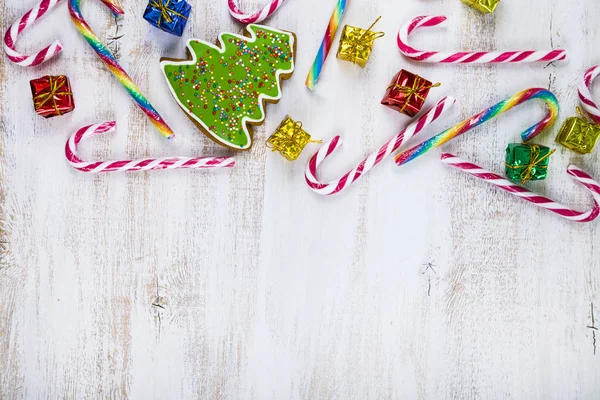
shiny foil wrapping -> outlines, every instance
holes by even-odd
[[[494,12],[500,1],[501,0],[460,0],[464,3],[474,8],[482,13],[490,13]]]
[[[363,68],[365,67],[371,53],[375,40],[379,37],[381,37],[381,33],[371,31],[347,25],[345,25],[343,29],[337,54],[337,58],[342,60],[351,62],[356,64]]]
[[[186,25],[191,11],[191,5],[184,0],[150,0],[150,1],[144,13],[143,18],[156,27],[164,31],[177,36],[181,36]]]
[[[299,156],[307,144],[311,142],[311,135],[302,129],[302,124],[293,120],[288,116],[287,116],[267,141],[267,147],[279,152],[289,161],[295,161]]]
[[[62,115],[73,111],[75,107],[73,96],[68,78],[62,74],[58,76],[47,76],[37,79],[31,80],[30,84],[34,106],[36,113],[46,118],[49,118]]]
[[[385,105],[397,111],[413,117],[420,111],[423,106],[431,88],[439,85],[433,85],[430,81],[404,70],[402,70],[395,75],[387,89],[381,104]]]
[[[531,180],[543,180],[547,177],[550,155],[554,153],[549,147],[533,144],[509,144],[506,150],[506,175],[510,181],[524,183]]]
[[[587,154],[592,152],[600,137],[600,125],[591,123],[582,118],[576,117],[572,117],[567,119],[560,131],[556,139],[556,142],[569,149],[581,154]]]

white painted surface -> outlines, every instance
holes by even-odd
[[[108,398],[303,399],[594,399],[600,397],[598,357],[594,355],[591,303],[600,309],[600,224],[574,225],[440,164],[437,151],[399,170],[389,161],[334,199],[318,197],[304,185],[303,170],[314,146],[292,164],[260,145],[287,114],[300,121],[313,136],[326,139],[339,132],[347,144],[323,166],[324,179],[336,177],[407,124],[409,119],[378,104],[392,74],[403,67],[444,85],[431,93],[428,104],[448,93],[459,98],[452,115],[430,129],[430,135],[527,87],[550,87],[562,101],[562,120],[575,113],[577,81],[585,68],[600,62],[600,3],[594,0],[505,0],[493,16],[481,16],[456,0],[353,0],[343,22],[366,27],[380,14],[385,37],[377,41],[371,60],[364,70],[330,57],[315,94],[304,89],[304,81],[333,6],[333,0],[289,0],[269,24],[298,34],[297,74],[285,84],[282,102],[269,106],[266,124],[254,132],[257,143],[250,153],[240,154],[236,170],[214,172],[180,171],[133,174],[86,175],[70,169],[62,155],[66,138],[81,125],[112,119],[119,121],[118,134],[87,142],[81,151],[89,160],[148,155],[228,154],[196,131],[169,94],[158,66],[159,56],[182,57],[188,36],[212,40],[222,31],[241,32],[242,27],[230,18],[224,1],[192,0],[193,14],[182,40],[157,31],[142,19],[144,0],[126,1],[120,41],[123,65],[179,135],[175,144],[161,138],[72,26],[64,4],[20,38],[18,48],[29,51],[57,36],[67,45],[62,55],[42,67],[24,70],[0,58],[0,125],[2,145],[3,252],[0,273],[0,399]],[[395,46],[395,31],[413,15],[443,13],[450,17],[449,29],[414,34],[414,44],[442,49],[511,49],[565,47],[571,61],[549,66],[539,65],[484,67],[419,65],[402,58]],[[496,171],[502,171],[504,148],[543,113],[543,106],[529,103],[444,147]],[[563,171],[571,161],[600,178],[600,151],[584,158],[559,147],[551,162],[550,179],[530,186],[580,209],[590,205],[590,199]],[[46,120],[32,112],[29,79],[59,72],[70,76],[78,109],[64,117]],[[104,39],[115,33],[115,23],[99,2],[89,0],[82,6],[97,33]],[[5,0],[0,7],[1,31],[35,3],[31,0]],[[537,141],[552,146],[558,126]]]

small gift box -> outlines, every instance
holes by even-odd
[[[501,0],[460,0],[464,3],[474,8],[482,13],[490,13],[494,12],[500,1]]]
[[[400,70],[394,77],[386,92],[381,104],[385,105],[401,113],[414,117],[422,108],[431,88],[440,86],[440,83],[433,84],[429,81],[405,70]]]
[[[279,151],[287,160],[292,161],[296,160],[308,143],[321,143],[321,141],[311,141],[311,135],[302,129],[302,123],[295,121],[288,116],[285,117],[285,118],[276,130],[266,142],[267,146],[273,150],[271,151]]]
[[[560,131],[556,139],[556,142],[571,150],[572,150],[580,154],[587,154],[592,152],[600,136],[600,125],[591,123],[584,119],[579,117],[572,117],[567,119]]]
[[[41,78],[32,80],[30,82],[34,106],[36,113],[46,118],[58,116],[68,113],[74,110],[75,106],[69,81],[67,77],[63,75],[57,76],[45,76]]]
[[[524,183],[531,180],[541,180],[546,179],[549,162],[549,157],[556,151],[544,146],[533,144],[509,144],[506,153],[506,175],[511,181]]]
[[[152,25],[164,31],[181,37],[191,11],[191,5],[184,0],[150,0],[143,17]]]
[[[373,46],[375,40],[385,35],[383,32],[374,32],[371,30],[381,17],[379,17],[367,30],[347,25],[344,26],[336,58],[354,63],[364,68],[370,56]]]

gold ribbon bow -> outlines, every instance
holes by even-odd
[[[441,86],[441,83],[436,83],[428,86],[424,84],[420,86],[420,84],[425,82],[426,80],[415,74],[415,76],[412,87],[403,86],[396,83],[391,84],[387,89],[393,88],[398,90],[406,95],[406,100],[399,112],[403,112],[408,105],[410,101],[413,96],[420,100],[425,101],[425,97],[420,94],[421,91]]]
[[[308,143],[322,143],[322,140],[310,140],[310,136],[307,132],[308,140],[301,140],[302,126],[302,122],[293,122],[293,129],[290,135],[287,129],[286,130],[287,120],[282,124],[267,142],[267,147],[275,151],[279,151],[287,159],[291,161],[296,159]],[[292,119],[288,117],[289,121],[293,121]]]
[[[355,64],[358,57],[358,46],[362,44],[364,46],[369,48],[372,46],[369,42],[373,41],[384,36],[386,34],[383,32],[374,32],[370,30],[377,24],[377,22],[383,17],[379,16],[372,24],[372,25],[359,36],[348,40],[351,44],[349,51],[352,58],[351,62]],[[363,43],[363,40],[368,43]]]
[[[546,165],[538,165],[553,154],[556,150],[554,149],[544,156],[540,157],[541,150],[538,145],[526,145],[529,146],[531,151],[529,164],[525,165],[514,166],[512,165],[506,164],[507,167],[513,169],[523,169],[520,175],[521,183],[524,184],[533,178],[534,169],[546,169],[549,167]]]
[[[167,0],[165,4],[160,0],[151,0],[150,5],[151,6],[160,10],[161,14],[157,22],[157,23],[160,28],[162,18],[168,23],[172,23],[173,21],[171,14],[173,14],[187,20],[185,16],[173,10],[168,8],[171,0]]]
[[[50,88],[48,92],[36,95],[33,99],[34,100],[35,108],[38,109],[44,106],[48,102],[52,100],[55,111],[58,115],[62,115],[57,104],[57,100],[55,96],[62,95],[72,95],[72,93],[65,91],[59,92],[59,89],[66,85],[66,78],[63,76],[59,76],[57,80],[53,78],[55,77],[49,76],[49,84]]]

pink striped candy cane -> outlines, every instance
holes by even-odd
[[[600,73],[600,65],[591,68],[587,70],[578,88],[579,99],[582,106],[589,116],[596,124],[600,124],[600,109],[594,101],[592,97],[591,90],[591,86],[593,81]]]
[[[566,52],[562,50],[536,51],[482,52],[448,52],[426,51],[418,50],[412,47],[408,43],[408,36],[417,29],[423,27],[432,27],[443,24],[448,19],[444,16],[420,16],[413,19],[401,28],[398,35],[397,43],[401,53],[407,57],[423,62],[436,63],[514,63],[537,62],[548,62],[562,60],[566,59]]]
[[[168,169],[198,169],[221,168],[230,168],[235,166],[235,159],[230,157],[204,157],[200,158],[180,157],[150,158],[135,160],[120,160],[110,161],[88,162],[81,160],[77,154],[77,146],[82,140],[87,139],[95,135],[100,135],[116,131],[116,121],[111,121],[103,123],[87,126],[80,129],[70,137],[65,146],[65,154],[68,161],[73,167],[81,171],[94,173],[107,172],[134,171],[144,171]]]
[[[283,4],[285,0],[270,0],[270,3],[260,10],[251,14],[247,14],[240,10],[236,4],[235,0],[228,0],[229,11],[233,18],[244,24],[258,23],[266,19],[276,12]]]
[[[360,163],[353,169],[340,178],[328,183],[322,183],[317,177],[317,170],[320,164],[338,148],[343,144],[340,136],[336,136],[331,140],[322,146],[316,154],[312,156],[305,170],[305,178],[308,185],[314,192],[323,195],[332,195],[341,192],[393,153],[411,138],[420,132],[436,120],[450,108],[456,101],[453,97],[449,96],[439,101],[436,106],[431,109],[415,122],[394,137]]]
[[[557,214],[566,219],[577,222],[589,222],[594,220],[600,215],[600,184],[584,171],[575,166],[571,165],[567,168],[567,173],[587,188],[593,196],[594,204],[593,208],[589,211],[581,212],[571,209],[546,197],[534,193],[525,188],[507,180],[501,176],[486,170],[474,164],[448,153],[443,153],[441,157],[442,162],[459,169],[498,187],[520,198]]]
[[[33,24],[62,0],[43,0],[22,16],[19,20],[14,22],[7,30],[4,37],[4,51],[10,61],[20,66],[29,67],[38,65],[52,58],[62,50],[62,46],[61,42],[57,40],[40,51],[30,56],[24,55],[16,51],[15,45],[18,35],[25,29]]]

